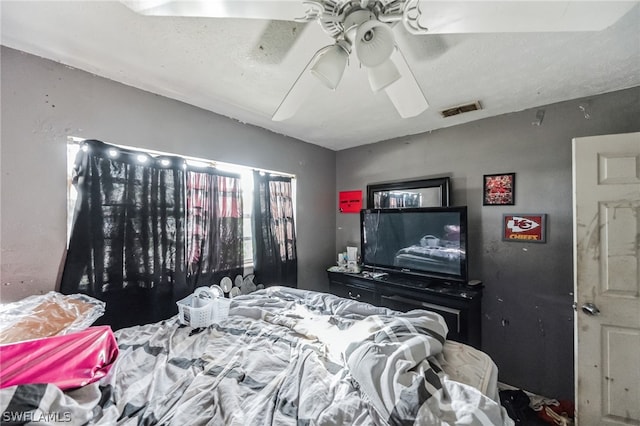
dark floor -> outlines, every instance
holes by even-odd
[[[500,401],[507,413],[514,421],[517,426],[542,426],[557,425],[550,416],[544,416],[543,412],[534,410],[534,409],[543,410],[546,408],[554,408],[554,416],[556,411],[561,412],[555,408],[565,408],[569,407],[573,408],[572,402],[566,401],[556,401],[526,392],[520,389],[510,387],[506,385],[499,386]],[[564,413],[560,415],[566,421],[568,425],[572,425],[573,421],[569,417],[573,418],[574,412],[568,413]]]

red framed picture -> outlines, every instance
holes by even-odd
[[[515,205],[515,173],[504,173],[500,174],[484,175],[483,192],[483,205]]]
[[[503,241],[518,242],[525,242],[542,243],[546,242],[546,214],[503,214]]]
[[[339,192],[339,211],[342,213],[359,213],[362,207],[362,190],[356,190],[352,191],[343,191]]]

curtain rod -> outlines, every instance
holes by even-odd
[[[295,175],[288,173],[247,166],[205,159],[178,154],[170,153],[154,150],[109,143],[107,144],[124,149],[139,151],[144,152],[151,155],[155,155],[181,157],[195,165],[206,167],[219,168],[216,166],[223,166],[218,169],[224,171],[225,165],[233,168],[240,168],[267,174],[291,178],[295,179]],[[91,138],[84,138],[69,136],[68,135],[67,140],[78,145]]]

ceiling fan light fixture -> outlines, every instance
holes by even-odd
[[[316,77],[323,85],[332,90],[336,89],[343,76],[348,60],[349,53],[346,47],[340,41],[332,46],[328,46],[317,58],[315,62],[310,69],[310,73]]]
[[[368,68],[368,77],[371,88],[374,93],[376,93],[392,84],[400,79],[401,75],[398,69],[391,59],[388,60],[377,66]]]
[[[363,65],[367,67],[375,67],[380,65],[389,59],[395,46],[395,39],[391,28],[382,22],[375,20],[370,20],[360,25],[357,31],[355,41],[355,47],[358,58]]]

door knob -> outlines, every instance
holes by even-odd
[[[589,315],[594,316],[598,315],[600,312],[596,305],[590,302],[589,302],[582,305],[582,310],[585,314]]]

